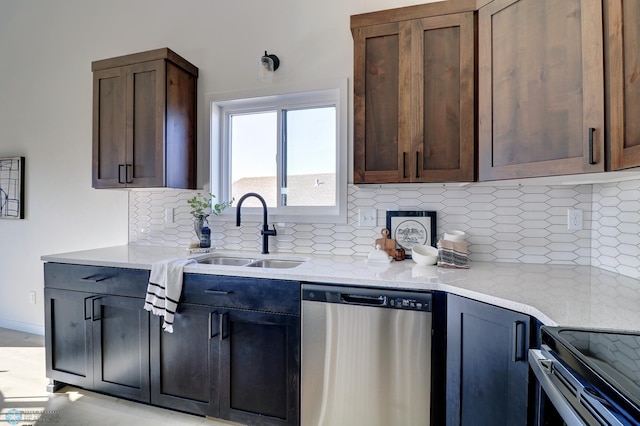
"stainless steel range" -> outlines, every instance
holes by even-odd
[[[607,330],[573,329],[553,327],[541,327],[541,349],[530,349],[529,363],[539,382],[541,396],[538,411],[538,425],[640,425],[640,334],[622,332]]]

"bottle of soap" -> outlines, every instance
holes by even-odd
[[[211,246],[211,232],[210,228],[206,225],[201,229],[200,242],[200,248],[210,248]]]

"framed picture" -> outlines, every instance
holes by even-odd
[[[436,234],[436,212],[430,211],[387,211],[386,220],[386,227],[390,230],[389,237],[395,240],[397,246],[404,249],[407,258],[411,258],[411,250],[414,245],[430,245],[435,247],[437,243]]]
[[[0,157],[0,219],[24,219],[24,180],[25,174],[24,169],[25,157]]]

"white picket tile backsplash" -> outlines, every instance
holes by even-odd
[[[442,235],[445,230],[458,229],[467,232],[471,261],[490,261],[592,265],[633,277],[640,277],[640,180],[620,183],[568,186],[499,186],[471,185],[463,187],[449,186],[407,186],[359,187],[348,185],[348,223],[339,225],[287,223],[278,225],[278,236],[270,238],[272,252],[340,254],[366,256],[386,222],[386,210],[425,210],[437,212],[437,235]],[[168,190],[130,191],[129,214],[129,239],[131,244],[148,245],[185,246],[196,240],[186,200],[197,191]],[[212,230],[212,245],[232,250],[258,251],[261,246],[260,223],[245,222],[237,229],[234,220],[221,222],[214,219],[210,220]],[[374,206],[377,210],[377,226],[373,228],[358,228],[358,208]],[[567,229],[567,208],[583,209],[584,227],[578,231]],[[174,223],[165,223],[165,208],[174,208]]]

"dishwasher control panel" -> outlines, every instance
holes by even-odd
[[[315,302],[367,306],[381,308],[428,312],[432,312],[432,294],[429,292],[411,292],[383,289],[333,286],[329,285],[311,284],[304,284],[302,287],[302,300]]]
[[[395,297],[388,300],[389,307],[400,309],[412,310],[425,311],[431,311],[431,300],[417,299],[409,298]]]

